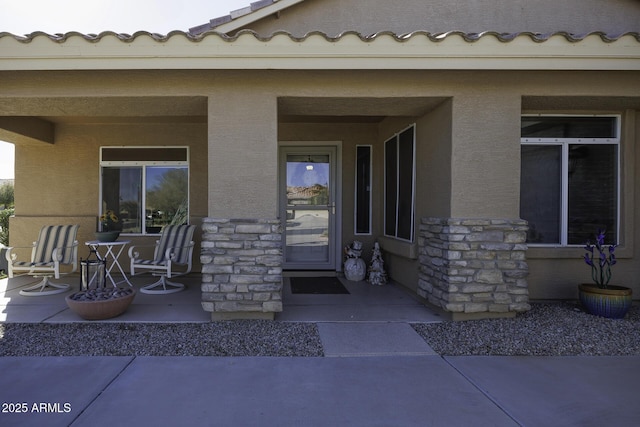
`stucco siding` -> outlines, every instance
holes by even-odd
[[[418,119],[417,123],[416,180],[418,189],[416,195],[416,211],[417,221],[423,216],[442,217],[451,217],[452,155],[452,99],[447,99],[433,111]]]
[[[209,173],[211,181],[209,187],[209,216],[221,218],[277,218],[277,99],[275,94],[263,87],[252,88],[242,85],[223,88],[211,96],[209,102]]]
[[[452,198],[451,216],[462,218],[515,218],[519,217],[520,121],[520,98],[518,94],[501,91],[498,87],[482,87],[478,89],[453,98],[453,120],[455,124],[452,140]]]
[[[603,31],[616,34],[626,31],[638,31],[640,27],[640,4],[633,0],[617,0],[609,1],[595,0],[573,1],[538,0],[534,2],[525,0],[475,1],[455,1],[413,0],[395,1],[381,0],[307,0],[297,5],[265,18],[247,27],[261,34],[270,34],[281,29],[300,36],[316,29],[333,36],[348,31],[355,31],[366,35],[384,31],[390,31],[401,34],[422,30],[437,33],[456,31],[475,33],[486,31],[509,32],[529,31],[543,33],[563,31],[579,34],[595,31]]]

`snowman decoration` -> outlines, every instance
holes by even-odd
[[[362,242],[358,241],[354,241],[351,245],[344,248],[346,259],[344,263],[344,271],[346,279],[352,281],[363,281],[366,275],[366,264],[360,257],[362,253]]]

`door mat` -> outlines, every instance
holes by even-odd
[[[290,277],[291,290],[293,294],[349,294],[349,292],[340,281],[337,277]]]

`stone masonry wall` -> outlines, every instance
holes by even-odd
[[[437,306],[448,312],[480,315],[484,313],[495,315],[526,311],[530,309],[526,277],[528,273],[528,266],[526,260],[526,242],[527,222],[523,220],[488,219],[423,218],[420,225],[419,246],[419,260],[420,264],[418,294]]]
[[[273,318],[274,314],[282,311],[282,260],[281,227],[279,219],[226,219],[204,218],[203,223],[203,232],[201,258],[202,266],[202,306],[205,311],[211,312],[213,320],[233,318]]]

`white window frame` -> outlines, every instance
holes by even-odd
[[[146,233],[146,222],[144,218],[146,211],[146,166],[186,166],[188,171],[187,178],[187,218],[189,218],[190,204],[190,179],[191,175],[190,170],[190,152],[188,146],[100,146],[99,190],[98,209],[99,215],[103,214],[102,210],[103,190],[103,178],[102,167],[142,167],[142,209],[141,214],[143,217],[141,221],[142,231],[139,233],[122,233],[123,235],[134,236],[149,236],[158,235],[161,233]],[[166,149],[184,149],[186,152],[186,161],[159,161],[155,160],[151,161],[140,160],[130,161],[109,161],[103,160],[103,149],[147,149],[151,150]]]
[[[568,244],[568,238],[569,184],[568,180],[569,146],[574,144],[587,145],[591,144],[596,145],[615,145],[618,147],[617,152],[617,181],[616,232],[615,241],[620,242],[621,197],[621,145],[620,141],[621,129],[621,115],[609,114],[594,115],[582,114],[524,114],[520,117],[590,117],[594,118],[603,117],[612,117],[616,119],[616,136],[612,138],[543,138],[533,137],[521,138],[521,145],[535,145],[560,146],[562,151],[561,154],[562,163],[561,168],[561,192],[560,243],[528,243],[528,246],[535,247],[578,247],[583,244]]]
[[[383,209],[384,215],[383,222],[383,236],[406,242],[413,243],[415,235],[415,205],[416,183],[416,124],[412,123],[399,131],[384,141],[384,184],[383,194],[384,192]],[[400,148],[399,139],[399,135],[412,128],[412,183],[411,206],[411,219],[410,238],[406,239],[398,236],[398,217],[399,203],[398,198],[400,186],[398,175],[400,170],[399,166],[400,160],[399,152]],[[396,206],[396,214],[395,235],[390,235],[386,233],[386,208],[387,204],[386,181],[387,177],[386,144],[393,139],[397,141],[396,148]]]

